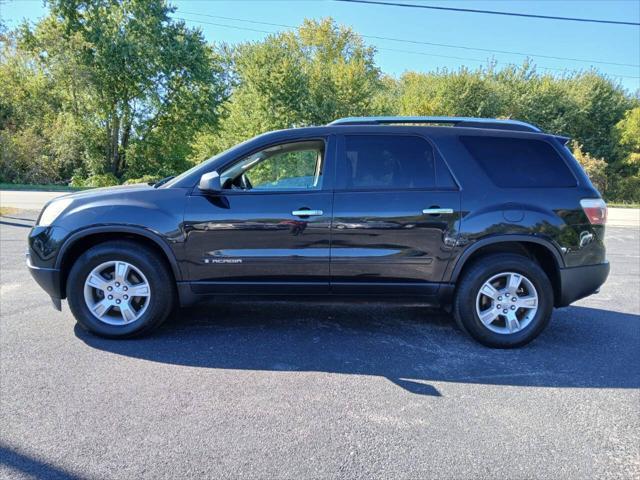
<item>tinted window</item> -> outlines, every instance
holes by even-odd
[[[468,136],[464,136],[459,138],[474,158],[496,185],[503,188],[536,187],[563,187],[576,186],[576,180],[563,160],[551,145],[544,141],[514,138]]]
[[[459,189],[448,167],[442,159],[441,156],[436,154],[436,183],[438,188],[446,190]]]
[[[343,187],[350,189],[397,189],[430,188],[435,186],[434,152],[430,144],[424,139],[412,136],[390,135],[355,135],[345,137],[345,146],[346,158],[341,159],[341,166],[343,171],[340,177]]]

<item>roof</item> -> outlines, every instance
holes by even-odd
[[[522,131],[541,133],[542,129],[532,124],[516,120],[466,117],[421,116],[377,116],[375,117],[350,117],[338,119],[330,123],[331,126],[352,125],[371,125],[414,124],[449,124],[459,127],[483,128]]]

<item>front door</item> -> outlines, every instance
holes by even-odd
[[[332,292],[339,293],[395,294],[399,293],[431,295],[436,293],[449,259],[456,234],[455,226],[459,216],[460,195],[455,182],[443,161],[427,139],[416,135],[355,134],[340,136],[336,165],[336,188],[334,198],[334,219],[332,225]]]
[[[185,214],[186,250],[189,261],[189,275],[194,293],[257,294],[327,293],[329,288],[330,227],[332,211],[332,195],[328,168],[330,153],[335,150],[330,139],[315,139],[272,145],[234,162],[219,171],[223,188],[221,194],[208,194],[195,189],[189,200]]]

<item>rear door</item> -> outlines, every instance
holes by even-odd
[[[435,294],[449,260],[456,233],[456,223],[459,218],[460,195],[458,187],[443,160],[427,138],[416,135],[382,134],[351,134],[338,137],[338,146],[334,200],[334,216],[332,224],[331,271],[332,291],[336,293]]]

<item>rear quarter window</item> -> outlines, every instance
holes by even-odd
[[[519,138],[478,136],[461,136],[460,140],[475,160],[498,187],[505,188],[560,187],[571,187],[576,186],[576,179],[558,152],[547,141]]]

